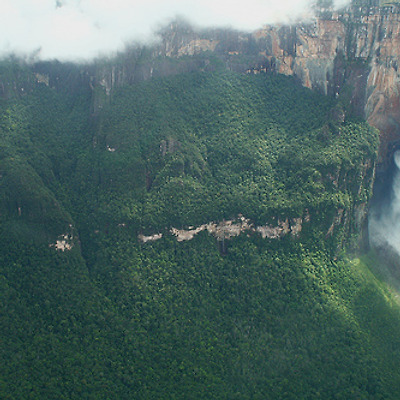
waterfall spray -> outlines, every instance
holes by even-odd
[[[372,246],[382,248],[388,247],[396,251],[400,256],[400,149],[394,155],[394,165],[395,169],[393,177],[392,192],[388,203],[379,207],[375,207],[375,209],[371,210],[369,221],[369,228],[370,242]]]

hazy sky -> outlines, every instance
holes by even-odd
[[[308,14],[311,0],[243,0],[239,2],[234,0],[74,0],[0,0],[0,56],[12,52],[23,54],[37,52],[42,59],[56,58],[63,60],[88,59],[101,53],[105,54],[122,48],[128,40],[148,40],[158,27],[174,17],[179,15],[200,26],[227,26],[247,30],[256,29],[267,23],[284,22],[289,18],[295,19]],[[337,0],[336,4],[340,6],[348,2],[345,0]]]

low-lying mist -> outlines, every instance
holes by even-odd
[[[13,54],[32,58],[32,54],[38,59],[44,60],[55,59],[62,61],[85,61],[101,55],[108,55],[123,49],[126,44],[133,41],[140,42],[154,40],[154,33],[158,28],[177,16],[182,17],[198,27],[228,27],[241,30],[252,31],[265,24],[278,23],[285,23],[303,18],[309,18],[314,0],[249,0],[240,2],[204,0],[34,0],[0,0],[0,58]],[[335,0],[334,4],[338,7],[346,5],[349,0]]]
[[[378,193],[374,194],[380,198],[376,201],[372,205],[369,217],[369,236],[371,246],[377,249],[379,253],[383,258],[383,261],[399,265],[400,263],[400,149],[394,155],[392,184],[390,190],[382,189],[384,193]],[[391,268],[395,267],[397,265],[392,265]]]

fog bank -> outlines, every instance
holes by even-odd
[[[249,31],[259,28],[264,24],[279,23],[287,23],[297,19],[310,17],[312,0],[250,0],[239,2],[223,0],[150,0],[144,1],[128,0],[0,0],[0,56],[6,56],[11,53],[19,55],[28,55],[34,53],[39,60],[58,59],[62,61],[88,60],[99,55],[105,55],[122,49],[127,42],[152,40],[152,34],[159,27],[179,15],[197,26],[206,27],[212,26],[229,27]],[[337,0],[335,3],[339,8],[349,2],[345,0]]]

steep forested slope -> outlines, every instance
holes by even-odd
[[[35,78],[23,67],[4,68],[2,80],[31,82],[24,90],[6,92],[1,103],[0,204],[1,329],[0,396],[4,398],[109,398],[243,399],[288,398],[386,399],[399,397],[399,310],[388,291],[359,259],[349,261],[342,249],[354,245],[371,192],[377,145],[377,133],[362,122],[345,119],[340,105],[299,86],[293,79],[272,75],[241,75],[223,71],[194,73],[153,80],[113,91],[102,110],[93,115],[92,89],[70,65],[63,70],[64,84]],[[192,240],[179,241],[173,228],[187,232],[205,224],[222,224],[244,231],[240,235],[216,232],[217,228],[199,230]]]

